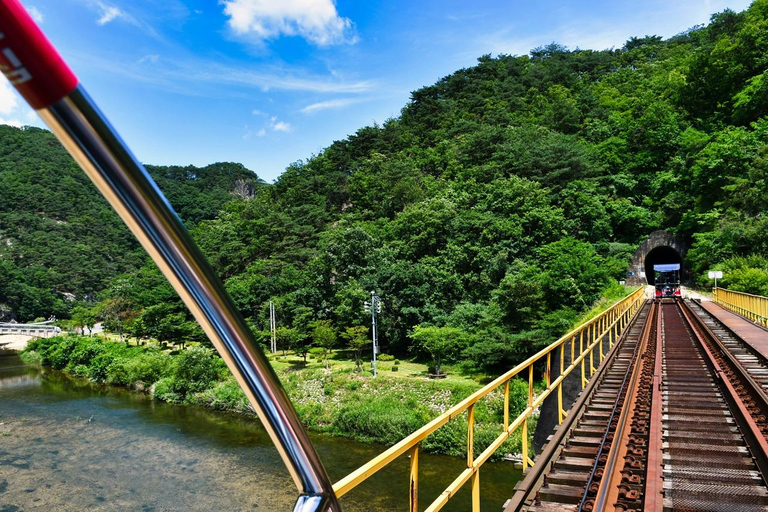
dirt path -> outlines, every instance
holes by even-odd
[[[29,341],[33,339],[33,336],[23,335],[0,335],[0,349],[7,350],[11,350],[20,351],[24,349]]]

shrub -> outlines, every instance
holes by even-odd
[[[211,349],[198,347],[186,350],[176,357],[173,374],[178,386],[175,391],[185,394],[203,391],[212,386],[220,379],[222,372],[226,367],[224,363]]]
[[[43,366],[43,356],[35,350],[26,351],[22,352],[20,356],[22,360],[27,364],[39,366]]]
[[[232,411],[244,414],[253,414],[252,410],[246,396],[240,388],[236,380],[230,377],[224,381],[220,382],[213,387],[206,390],[200,393],[195,394],[192,401],[197,404],[206,406],[214,409]]]
[[[152,396],[158,399],[173,403],[182,403],[184,400],[184,395],[178,392],[179,386],[174,377],[165,377],[156,382],[151,389]]]
[[[168,373],[172,369],[173,361],[171,356],[159,351],[147,351],[133,358],[129,359],[124,362],[127,371],[128,383],[143,382],[147,384],[152,384]]]
[[[358,400],[345,404],[334,414],[334,429],[343,432],[350,434],[355,438],[362,441],[375,441],[387,444],[394,444],[428,422],[431,416],[427,408],[419,404],[414,400],[402,400],[392,396],[381,396],[371,397],[363,395],[358,395]]]
[[[50,348],[44,355],[44,364],[58,370],[63,370],[69,362],[69,356],[73,350],[75,345],[74,337],[67,337],[63,338],[59,338],[59,343],[50,347]]]
[[[391,361],[395,359],[393,355],[382,353],[378,355],[378,359],[381,361]]]
[[[106,367],[106,382],[113,385],[128,386],[131,382],[127,367],[130,361],[119,359],[114,361]]]
[[[115,356],[108,352],[105,352],[95,357],[89,366],[90,370],[90,374],[89,377],[93,380],[99,382],[103,382],[107,381],[110,366],[115,362]]]
[[[79,365],[89,365],[93,359],[106,350],[103,344],[95,339],[91,338],[76,338],[73,344],[71,351],[67,356],[68,358],[68,368],[73,368]]]
[[[75,376],[83,378],[87,378],[89,375],[89,371],[88,367],[82,364],[75,366],[72,371],[72,372]]]

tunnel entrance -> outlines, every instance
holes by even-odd
[[[651,250],[645,257],[644,268],[648,285],[655,285],[655,273],[653,267],[654,265],[663,264],[682,264],[682,258],[679,252],[675,249],[669,246],[660,246]]]

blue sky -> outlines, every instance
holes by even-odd
[[[621,47],[630,36],[659,35],[667,38],[709,19],[710,14],[729,8],[739,12],[749,6],[749,0],[572,0],[504,1],[321,0],[22,0],[95,100],[142,162],[161,165],[204,165],[221,161],[240,162],[270,183],[292,162],[306,159],[364,126],[398,116],[411,92],[461,68],[473,65],[481,54],[523,54],[554,41],[575,49]],[[0,87],[0,123],[43,125],[4,81]]]

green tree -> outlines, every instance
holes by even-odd
[[[113,297],[104,300],[97,305],[98,314],[103,320],[105,329],[118,333],[122,342],[124,332],[132,327],[133,321],[138,314],[131,300],[124,297]]]
[[[71,324],[77,329],[87,328],[91,337],[93,334],[93,330],[94,326],[97,321],[97,312],[95,308],[82,305],[77,305],[71,311]]]
[[[364,348],[372,342],[367,336],[369,328],[362,326],[354,326],[352,327],[347,327],[341,335],[347,342],[347,346],[353,351],[355,358],[357,372],[362,371],[361,354]]]
[[[319,320],[313,323],[312,336],[314,342],[318,347],[323,349],[323,352],[326,369],[329,369],[328,357],[330,353],[336,345],[337,341],[337,335],[336,331],[329,320]]]
[[[410,335],[410,338],[421,348],[426,351],[431,355],[433,368],[436,375],[441,375],[441,368],[443,360],[456,358],[466,346],[466,333],[460,329],[451,327],[441,327],[416,325]]]

